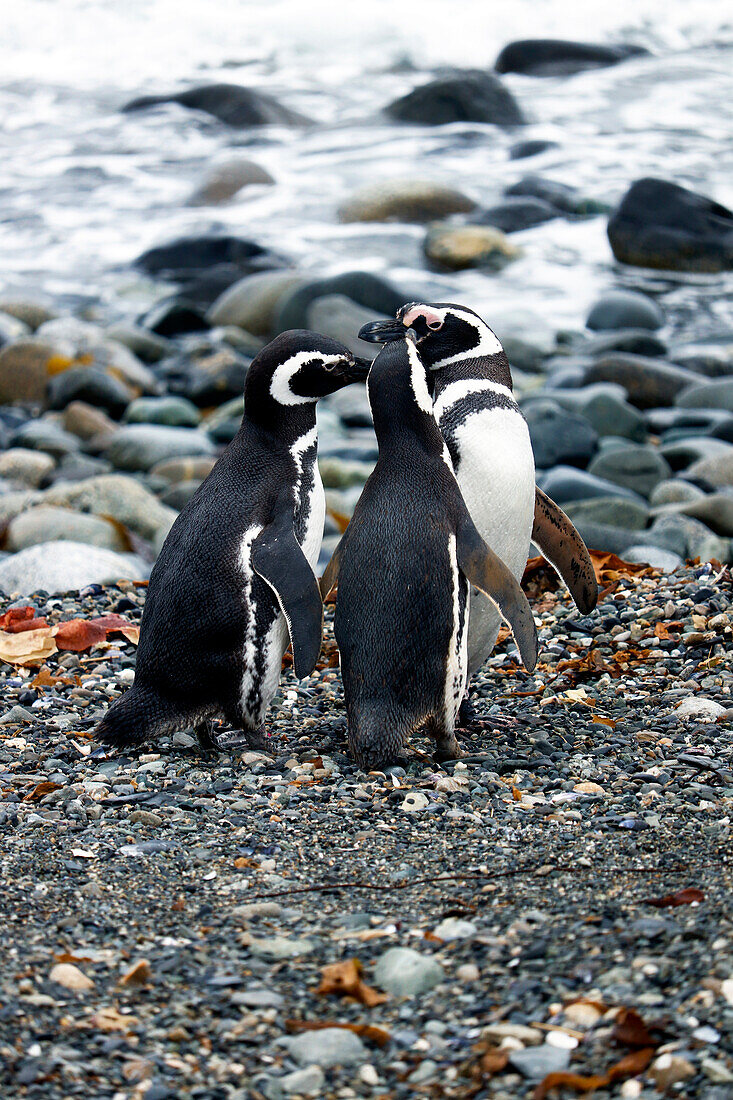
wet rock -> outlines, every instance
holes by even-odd
[[[566,1070],[570,1061],[570,1051],[545,1043],[537,1046],[511,1051],[509,1055],[509,1062],[512,1067],[520,1072],[522,1076],[531,1080],[540,1080],[549,1074]]]
[[[320,1030],[308,1032],[301,1035],[283,1040],[283,1044],[299,1066],[310,1066],[314,1064],[326,1069],[336,1066],[348,1066],[359,1065],[368,1060],[368,1051],[358,1036],[348,1030],[339,1028],[325,1028]]]
[[[73,401],[65,409],[62,418],[62,425],[65,430],[86,442],[97,439],[101,441],[115,432],[118,428],[118,424],[110,418],[101,410],[81,401]]]
[[[325,1086],[325,1075],[319,1065],[310,1065],[286,1075],[279,1080],[280,1085],[287,1095],[296,1094],[300,1096],[323,1096]]]
[[[550,140],[535,139],[514,143],[509,149],[509,156],[510,160],[526,159],[540,154],[550,149],[558,147],[558,143]]]
[[[214,302],[206,317],[211,325],[236,325],[256,335],[267,337],[273,330],[274,315],[279,303],[285,294],[302,284],[302,276],[286,271],[273,271],[246,276],[228,289]]]
[[[99,326],[73,317],[65,316],[46,322],[38,329],[37,336],[52,341],[60,358],[54,359],[51,374],[69,367],[85,366],[97,368],[112,374],[128,385],[145,393],[159,393],[159,386],[155,376],[126,346],[114,340]]]
[[[175,484],[160,492],[159,497],[161,503],[177,511],[181,511],[191,499],[202,482],[199,480],[187,480]]]
[[[66,431],[52,420],[40,419],[27,422],[11,434],[9,442],[11,447],[18,447],[46,452],[56,458],[60,458],[78,450],[80,445],[77,437]]]
[[[69,541],[116,551],[126,551],[129,547],[121,534],[111,523],[99,517],[75,513],[67,509],[45,505],[41,505],[15,517],[9,525],[6,538],[7,550],[19,551],[31,546],[58,541]]]
[[[82,401],[86,404],[101,408],[114,417],[119,417],[136,395],[132,388],[119,379],[99,368],[89,367],[73,367],[51,378],[48,383],[48,406],[55,410],[62,410],[73,401]]]
[[[242,86],[226,83],[219,83],[193,88],[178,94],[139,97],[130,101],[121,109],[125,112],[132,112],[167,103],[176,103],[184,107],[209,114],[231,127],[237,129],[270,125],[281,125],[290,126],[303,124],[308,121],[304,116],[280,104],[274,97]]]
[[[331,295],[342,295],[365,308],[386,316],[394,316],[401,305],[412,300],[417,300],[416,296],[393,286],[390,282],[369,272],[343,272],[327,279],[307,281],[284,294],[275,312],[273,331],[277,333],[293,328],[307,327],[309,305],[320,297]],[[368,345],[361,343],[361,355],[367,354]]]
[[[50,371],[53,367],[55,352],[53,344],[48,341],[34,337],[29,337],[17,340],[0,348],[0,404],[28,404],[41,405],[45,404],[47,385]]]
[[[733,268],[733,214],[720,204],[676,184],[656,178],[646,178],[634,182],[609,220],[608,235],[614,255],[621,262],[651,268],[699,272],[719,272]]]
[[[560,389],[544,390],[544,395],[562,407],[582,415],[591,425],[600,437],[613,436],[629,439],[636,442],[644,441],[647,435],[645,421],[643,415],[625,400],[625,392],[622,387],[611,383],[595,383],[578,390],[564,390]]]
[[[56,468],[46,480],[46,486],[51,487],[62,482],[75,482],[84,481],[94,477],[112,473],[112,465],[101,458],[96,458],[82,454],[71,454],[63,457]]]
[[[505,128],[523,124],[525,120],[522,112],[512,95],[494,75],[480,70],[458,70],[419,87],[391,103],[386,109],[387,114],[398,121],[432,125],[458,122],[470,122],[491,123]]]
[[[686,477],[701,480],[717,488],[728,486],[733,486],[733,445],[725,451],[709,457],[700,459],[692,464],[686,471]]]
[[[533,371],[540,369],[545,359],[556,350],[556,336],[555,331],[542,316],[529,309],[518,308],[502,310],[492,321],[493,330],[502,344],[512,367]]]
[[[643,505],[630,500],[599,497],[594,499],[566,503],[563,510],[575,524],[587,522],[602,523],[623,528],[629,531],[646,529],[649,513],[649,509]]]
[[[93,478],[81,483],[56,485],[44,493],[44,501],[49,504],[68,506],[78,511],[103,516],[110,516],[146,539],[153,540],[163,531],[167,532],[177,515],[173,510],[162,505],[151,492],[135,478],[119,474],[110,474]]]
[[[529,196],[529,197],[516,196],[507,198],[504,202],[477,212],[469,219],[474,224],[489,225],[508,233],[519,231],[541,224],[560,216],[560,211],[543,200]]]
[[[541,469],[546,469],[561,463],[585,467],[595,451],[598,443],[598,435],[585,418],[564,410],[552,400],[534,400],[524,408],[524,415],[529,428],[536,466]]]
[[[692,466],[699,463],[724,459],[727,454],[733,454],[733,448],[723,441],[704,437],[687,436],[683,438],[678,438],[670,442],[665,442],[660,446],[659,451],[668,462],[671,468],[676,471],[685,471],[685,477],[693,478],[697,476],[704,480],[700,475],[693,475],[689,472]]]
[[[20,448],[12,448],[0,454],[0,478],[31,488],[38,488],[44,480],[55,469],[55,462],[51,456],[42,452]]]
[[[667,353],[667,344],[648,329],[636,328],[627,328],[615,331],[611,330],[599,333],[590,339],[583,347],[583,351],[586,355],[596,358],[616,351],[651,357],[664,357]]]
[[[189,206],[218,205],[227,202],[246,188],[254,186],[272,186],[275,181],[269,172],[254,161],[241,157],[234,157],[211,168],[187,201]]]
[[[614,382],[623,386],[631,403],[641,409],[650,409],[673,404],[678,395],[700,380],[692,372],[654,359],[626,353],[613,353],[604,356],[592,363],[585,371],[585,382]]]
[[[32,546],[0,561],[0,591],[10,594],[28,595],[41,590],[53,593],[78,590],[92,584],[111,584],[121,579],[138,580],[146,579],[150,568],[139,558],[131,554],[121,554],[102,548],[91,547],[85,543],[58,541]]]
[[[673,572],[684,564],[683,559],[675,553],[656,546],[640,543],[627,547],[623,552],[626,559],[631,562],[641,564],[646,564],[668,573]]]
[[[537,480],[541,488],[558,503],[606,497],[628,499],[644,506],[645,500],[638,493],[625,489],[619,485],[604,478],[597,477],[586,471],[582,471],[563,465],[553,469]]]
[[[608,208],[604,203],[585,197],[573,186],[537,175],[529,174],[505,189],[504,194],[508,196],[527,196],[536,198],[565,213],[577,216],[585,216],[605,212]]]
[[[38,302],[29,300],[7,299],[3,298],[0,302],[0,310],[5,314],[17,319],[25,325],[32,331],[36,331],[44,322],[54,319],[56,315],[53,310]]]
[[[270,254],[266,249],[253,241],[228,235],[206,234],[185,236],[147,250],[137,258],[134,265],[150,275],[173,281],[180,281],[204,274],[212,268],[224,266],[239,271],[242,276],[251,270],[253,264],[258,265]]]
[[[370,184],[360,189],[341,205],[338,212],[340,221],[347,223],[354,222],[381,222],[386,221],[427,222],[454,214],[471,212],[477,204],[460,191],[429,180],[413,179],[389,179]]]
[[[438,267],[454,270],[478,267],[497,272],[521,254],[517,246],[511,244],[501,231],[490,226],[468,225],[453,225],[446,223],[435,223],[428,231],[423,246],[425,256]]]
[[[693,375],[690,381],[689,387],[680,392],[676,399],[676,404],[682,408],[706,408],[733,412],[733,377],[709,382],[702,382]]]
[[[696,486],[688,482],[678,479],[660,481],[652,491],[649,498],[650,503],[653,507],[674,503],[686,503],[698,500],[705,496],[704,492]]]
[[[139,398],[133,401],[126,409],[123,419],[123,423],[141,423],[158,424],[177,427],[196,427],[201,419],[201,414],[194,404],[184,398],[171,396],[155,398]]]
[[[347,347],[355,354],[364,356],[369,354],[368,346],[358,339],[359,329],[368,321],[380,319],[376,312],[356,304],[344,295],[328,295],[317,298],[308,308],[308,328],[336,339]]]
[[[179,392],[195,405],[203,408],[242,398],[249,361],[233,349],[224,347],[220,350],[197,358],[190,366],[186,361],[182,364],[184,373],[181,377],[169,379],[169,389]]]
[[[341,390],[328,398],[328,407],[336,413],[343,424],[351,428],[366,428],[372,426],[372,416],[368,398],[366,388],[352,385]]]
[[[436,960],[409,948],[394,947],[388,950],[379,958],[374,971],[374,981],[380,988],[397,997],[409,997],[427,993],[444,980],[444,970]]]
[[[640,293],[626,290],[614,290],[603,295],[591,308],[586,324],[589,329],[602,331],[629,328],[637,328],[655,330],[664,325],[664,314],[654,300]]]
[[[699,558],[703,561],[718,560],[727,562],[730,552],[730,540],[714,534],[701,521],[679,513],[659,516],[654,522],[648,534],[648,541],[665,547],[685,558]]]
[[[174,296],[158,302],[141,318],[141,323],[153,333],[165,337],[171,337],[191,333],[207,331],[210,326],[206,319],[204,311],[194,302],[183,296]]]
[[[135,324],[124,322],[118,322],[106,328],[106,334],[117,343],[125,346],[136,356],[145,363],[157,363],[172,351],[172,343],[163,337]]]
[[[155,465],[150,471],[151,476],[162,479],[172,484],[193,480],[200,482],[208,475],[215,464],[215,458],[177,458],[165,460]]]
[[[540,77],[573,74],[584,70],[601,68],[615,65],[631,57],[649,54],[645,48],[631,44],[604,45],[553,39],[527,39],[513,42],[504,47],[497,58],[494,68],[501,73],[513,72]]]
[[[589,548],[614,553],[623,557],[627,557],[627,550],[632,546],[641,541],[642,535],[637,529],[631,530],[625,528],[591,520],[579,519],[575,525],[581,536]]]
[[[214,453],[214,445],[204,433],[195,429],[139,424],[122,426],[115,434],[106,449],[106,456],[118,470],[145,471],[166,459],[184,456],[210,455]]]
[[[638,493],[648,498],[656,483],[671,476],[671,470],[668,464],[656,451],[644,446],[631,444],[623,448],[600,454],[591,462],[587,472]]]
[[[686,720],[692,720],[704,722],[714,722],[725,713],[725,709],[719,702],[703,696],[689,696],[681,702],[674,712],[677,719],[681,721]]]

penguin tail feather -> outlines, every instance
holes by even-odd
[[[95,729],[94,738],[113,747],[127,747],[139,745],[165,729],[170,723],[172,716],[159,699],[133,687],[112,704]]]

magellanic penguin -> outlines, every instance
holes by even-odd
[[[565,513],[535,485],[534,458],[527,424],[513,396],[510,367],[502,345],[488,325],[473,311],[461,305],[408,303],[399,310],[395,321],[375,322],[363,327],[359,336],[375,343],[403,339],[407,329],[415,333],[419,354],[428,369],[432,387],[434,415],[449,450],[460,489],[477,530],[519,581],[524,573],[531,539],[559,572],[584,615],[596,606],[598,590],[592,563],[582,539]],[[472,593],[468,639],[468,672],[471,677],[488,657],[496,644],[501,618],[493,602],[479,592]]]
[[[338,581],[335,634],[340,653],[348,723],[349,747],[364,769],[391,761],[414,732],[422,730],[434,737],[440,758],[460,755],[453,728],[466,685],[466,649],[469,582],[494,602],[510,625],[528,670],[535,668],[538,640],[529,604],[513,575],[479,535],[460,493],[446,446],[435,422],[426,371],[412,338],[404,337],[384,346],[372,365],[367,386],[379,448],[378,462],[365,486],[350,523],[321,580],[324,598]]]
[[[256,356],[248,370],[244,393],[244,415],[239,432],[173,524],[151,574],[142,621],[134,686],[111,706],[97,728],[96,736],[105,743],[124,747],[193,725],[203,749],[218,749],[211,719],[223,718],[257,745],[265,714],[278,685],[283,654],[291,638],[296,677],[303,678],[313,671],[321,646],[322,604],[314,569],[320,553],[325,515],[325,497],[317,463],[316,404],[319,398],[366,377],[369,364],[332,339],[309,331],[293,330],[279,335]]]

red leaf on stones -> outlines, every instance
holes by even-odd
[[[10,633],[18,633],[29,630],[40,629],[49,625],[44,618],[35,618],[35,608],[28,606],[26,607],[10,609],[0,617],[0,629]]]
[[[658,1047],[659,1043],[653,1039],[643,1019],[635,1010],[623,1008],[617,1015],[611,1038],[621,1045],[636,1048]]]
[[[390,1038],[389,1032],[376,1026],[363,1024],[353,1024],[329,1021],[309,1021],[293,1019],[288,1019],[284,1022],[288,1031],[293,1032],[338,1028],[351,1031],[360,1037],[373,1042],[380,1047],[384,1047]]]
[[[674,893],[665,895],[658,898],[648,898],[642,899],[643,903],[659,908],[676,907],[701,902],[705,899],[705,895],[700,889],[689,887],[680,890]]]
[[[55,636],[57,647],[61,650],[80,652],[106,640],[108,634],[120,633],[129,641],[136,643],[139,639],[139,627],[121,616],[113,614],[88,620],[77,618],[66,621],[59,624]]]
[[[602,1075],[585,1076],[566,1071],[548,1074],[536,1087],[532,1095],[532,1100],[544,1100],[553,1089],[562,1087],[571,1089],[578,1093],[590,1093],[598,1089],[607,1087],[611,1083],[637,1076],[647,1068],[654,1054],[654,1048],[646,1048],[627,1055]]]

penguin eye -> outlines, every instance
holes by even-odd
[[[435,331],[439,330],[443,326],[443,321],[439,319],[427,322],[427,326],[430,330]]]
[[[328,372],[332,372],[336,367],[336,362],[330,361],[323,361],[322,364],[323,369]]]

